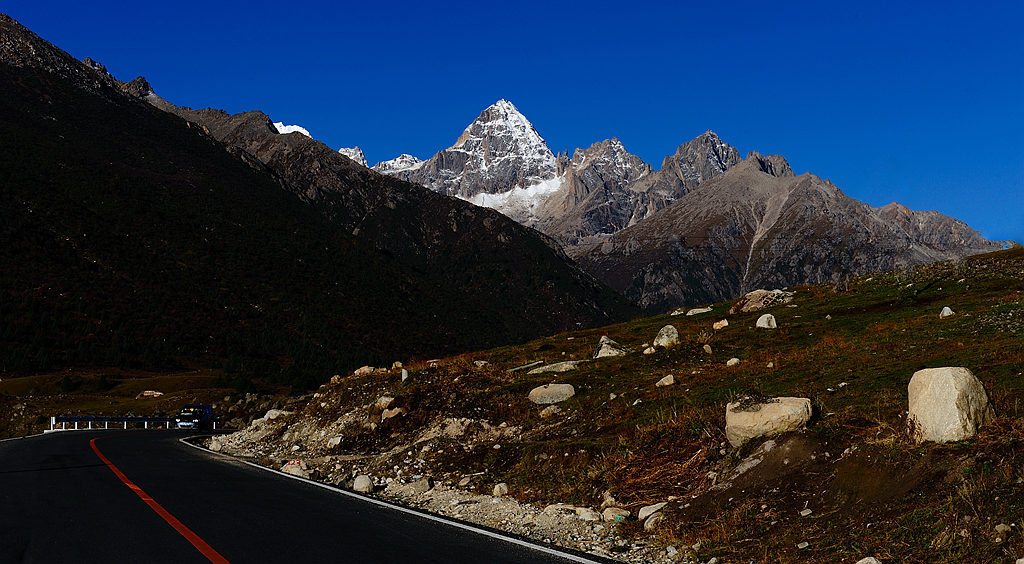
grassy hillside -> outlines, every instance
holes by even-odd
[[[396,372],[346,377],[324,388],[290,428],[310,425],[336,432],[339,422],[368,417],[365,423],[343,427],[337,448],[309,438],[302,440],[300,455],[323,463],[323,478],[344,477],[351,462],[336,457],[347,452],[370,456],[358,468],[382,476],[425,474],[453,483],[479,472],[473,483],[485,494],[495,482],[508,481],[514,497],[543,504],[561,502],[597,507],[606,492],[635,512],[642,505],[669,500],[668,519],[651,534],[679,548],[699,544],[698,557],[734,561],[854,561],[871,554],[886,562],[1009,561],[1024,553],[1020,532],[1024,510],[1024,306],[1024,251],[1017,249],[903,271],[856,278],[844,286],[799,286],[793,303],[769,308],[780,324],[776,331],[753,328],[760,311],[728,316],[729,303],[715,304],[713,312],[694,316],[660,316],[588,331],[560,334],[528,343],[445,359],[433,365],[417,365],[404,383]],[[907,385],[916,369],[943,366],[966,366],[983,381],[998,416],[972,440],[947,445],[910,443],[906,433]],[[776,458],[724,485],[737,465],[764,442],[758,439],[735,450],[724,441],[724,404],[744,394],[811,397],[816,413],[809,430],[777,438]],[[410,458],[413,438],[447,418],[462,418],[509,430],[492,439],[460,440],[438,438]],[[564,374],[529,374],[507,370],[531,362],[591,358],[601,334],[633,349],[632,355],[590,361]],[[577,395],[561,404],[563,412],[545,419],[526,397],[533,387],[552,382],[571,383]],[[300,442],[286,424],[257,450],[271,457],[295,457],[289,447]],[[663,325],[676,325],[684,344],[652,355],[639,354]],[[385,421],[370,406],[383,394],[408,413]],[[997,523],[1014,524],[1008,538],[996,543],[993,528]],[[638,521],[619,527],[624,535],[647,536]],[[656,389],[654,383],[672,373],[678,384]],[[938,319],[943,305],[957,311],[952,318]],[[713,332],[712,322],[725,318],[729,326]],[[732,357],[741,359],[739,366],[725,366]]]

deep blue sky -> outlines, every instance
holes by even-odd
[[[991,239],[1024,239],[1024,2],[756,2],[572,2],[489,3],[473,2],[83,2],[15,0],[0,7],[35,32],[79,58],[92,56],[123,81],[144,74],[161,96],[178,105],[264,111],[276,121],[301,125],[332,147],[360,145],[371,164],[408,152],[423,159],[452,144],[466,125],[498,98],[508,98],[528,117],[556,153],[617,135],[627,148],[655,166],[678,145],[711,128],[745,155],[748,150],[785,155],[797,172],[809,171],[832,180],[848,195],[878,206],[895,200],[915,209],[934,209],[961,219]]]

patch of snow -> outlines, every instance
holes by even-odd
[[[539,181],[524,188],[514,188],[506,192],[494,194],[480,193],[464,199],[478,206],[491,208],[511,217],[534,217],[536,209],[547,200],[550,195],[556,192],[561,188],[563,177],[553,176]]]
[[[415,170],[421,167],[425,162],[412,155],[407,154],[403,154],[396,158],[378,163],[371,168],[374,170],[389,175],[393,175],[401,172]]]
[[[286,125],[282,122],[274,122],[273,124],[275,128],[279,134],[284,134],[296,132],[307,136],[308,137],[313,138],[307,129],[297,125]]]

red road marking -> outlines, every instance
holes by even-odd
[[[114,473],[118,478],[134,492],[152,509],[214,564],[231,564],[228,560],[222,556],[202,539],[170,513],[131,480],[105,456],[101,452],[96,445],[96,441],[101,437],[90,439],[90,445],[96,454]]]

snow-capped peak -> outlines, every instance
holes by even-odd
[[[308,130],[300,126],[296,125],[286,125],[282,122],[274,122],[273,124],[279,134],[284,134],[296,132],[300,133],[308,137],[312,138]]]
[[[490,165],[492,161],[497,161],[509,158],[521,159],[540,170],[547,169],[553,171],[555,166],[555,157],[544,140],[525,116],[509,101],[501,99],[484,110],[476,120],[467,127],[457,141],[449,150],[466,152],[482,160],[485,165]]]
[[[421,167],[425,162],[412,155],[407,154],[403,154],[396,158],[378,163],[371,168],[378,172],[389,175],[393,175],[400,172],[415,170]]]
[[[366,159],[364,154],[358,146],[351,148],[340,148],[338,152],[364,167],[368,166]]]

